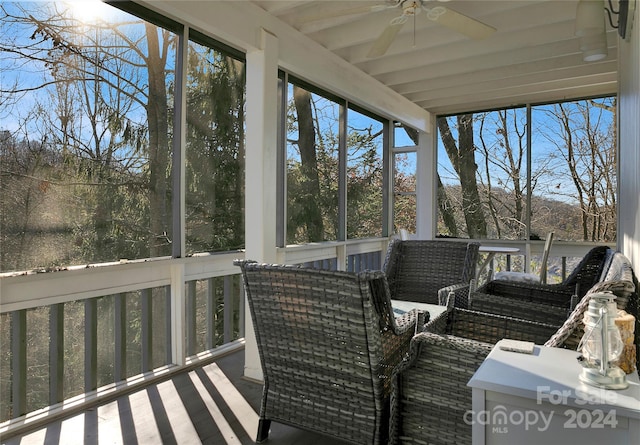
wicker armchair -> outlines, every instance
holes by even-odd
[[[409,358],[401,365],[393,379],[393,391],[391,397],[390,444],[450,444],[454,445],[471,443],[471,423],[465,420],[467,411],[472,409],[472,392],[467,383],[493,347],[491,344],[453,336],[425,332],[416,335],[412,340]]]
[[[560,325],[565,321],[576,302],[580,300],[600,279],[605,266],[611,259],[613,251],[605,246],[599,246],[590,250],[567,278],[563,282],[556,284],[545,284],[500,280],[492,280],[470,293],[468,307],[473,310],[526,319],[543,323]],[[464,297],[456,295],[456,302]]]
[[[466,305],[470,281],[474,278],[478,259],[479,243],[466,243],[437,240],[403,240],[395,239],[389,245],[383,269],[387,277],[392,297],[394,299],[434,304],[441,304],[443,295],[445,301],[450,291],[456,290],[465,297],[458,304]]]
[[[257,443],[267,439],[271,420],[360,444],[385,444],[388,436],[389,403],[392,372],[406,355],[420,317],[416,311],[411,311],[396,319],[392,311],[386,279],[382,272],[347,273],[290,266],[261,264],[238,260],[233,263],[241,267],[264,376],[264,384],[257,438]]]
[[[413,338],[409,357],[398,369],[394,376],[391,403],[390,444],[460,444],[471,443],[471,424],[465,414],[472,408],[471,388],[467,387],[467,383],[496,343],[504,338],[544,343],[558,327],[498,315],[482,313],[454,307],[450,299],[450,309],[427,323],[424,331]]]

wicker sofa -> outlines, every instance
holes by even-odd
[[[455,290],[466,299],[469,291],[469,283],[474,278],[479,255],[479,243],[454,242],[439,240],[407,240],[393,239],[388,247],[383,269],[387,277],[391,294],[394,299],[434,304],[438,304],[440,295],[448,296],[451,290]]]
[[[252,261],[237,260],[233,263],[241,267],[264,377],[264,386],[256,442],[267,440],[271,420],[323,434],[356,444],[382,444],[387,442],[391,375],[407,353],[417,325],[422,323],[420,313],[411,311],[398,318],[393,315],[386,278],[381,271],[356,273],[330,271],[292,266],[260,264]]]

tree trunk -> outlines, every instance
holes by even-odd
[[[171,230],[167,207],[167,176],[169,157],[168,103],[167,96],[164,59],[161,55],[157,28],[153,25],[145,23],[145,27],[149,53],[147,63],[149,79],[149,95],[146,109],[149,129],[149,201],[150,221],[149,248],[151,257],[169,254],[161,248],[166,245],[167,237],[171,237]]]
[[[302,188],[302,196],[296,197],[300,202],[304,214],[301,220],[306,222],[308,242],[323,241],[324,233],[322,215],[319,207],[320,197],[320,190],[317,163],[314,125],[311,104],[311,94],[302,88],[294,86],[293,93],[298,120],[298,144],[301,158]]]
[[[475,150],[473,138],[473,114],[465,114],[457,116],[459,138],[457,147],[446,118],[438,118],[437,123],[445,149],[460,179],[462,195],[463,210],[467,227],[468,237],[473,238],[486,238],[487,234],[486,222],[477,186],[476,175],[477,166],[475,162]]]
[[[442,216],[443,222],[448,231],[450,236],[455,237],[459,237],[458,228],[456,224],[453,205],[450,200],[446,192],[446,190],[438,173],[437,177],[438,185],[437,193],[439,210]]]

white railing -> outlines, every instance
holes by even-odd
[[[199,255],[182,259],[163,258],[74,267],[56,271],[6,274],[0,278],[0,340],[10,353],[0,356],[0,422],[0,434],[51,420],[55,415],[68,412],[69,407],[80,408],[119,391],[130,390],[137,385],[143,385],[211,357],[211,350],[242,347],[244,334],[244,301],[238,267],[233,266],[233,259],[244,257],[242,252]]]
[[[571,272],[580,259],[584,257],[587,252],[596,246],[603,245],[603,243],[589,242],[576,242],[554,241],[550,251],[548,263],[548,283],[563,280]],[[490,267],[491,270],[514,270],[523,271],[525,261],[529,261],[528,267],[532,267],[543,253],[544,245],[544,240],[539,241],[509,240],[481,240],[480,243],[485,246],[497,246],[515,247],[521,250],[519,253],[514,255],[497,254],[494,263]],[[609,246],[615,249],[615,242]]]
[[[127,391],[212,359],[217,351],[243,346],[244,332],[244,300],[239,271],[232,260],[245,257],[243,251],[203,254],[180,259],[162,258],[70,267],[47,272],[7,273],[0,275],[0,340],[10,353],[0,360],[0,435],[14,435],[68,413],[70,409],[82,409],[118,392]],[[346,270],[381,269],[388,240],[384,239],[321,243],[277,249],[278,262]],[[71,365],[68,343],[79,343],[73,354],[84,356]],[[36,367],[29,360],[36,346],[42,352]],[[33,368],[46,369],[45,378],[34,376]],[[35,335],[45,339],[35,346],[27,340]],[[135,358],[131,359],[132,337],[136,337]]]

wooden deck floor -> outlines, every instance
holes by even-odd
[[[25,435],[2,440],[2,444],[12,445],[57,444],[88,444],[92,445],[117,444],[221,444],[242,445],[255,443],[262,386],[242,378],[243,362],[243,350],[220,358],[215,362],[198,369],[180,374],[157,385],[153,385],[63,420],[55,421],[43,428]],[[339,445],[343,442],[273,422],[267,443],[282,445]]]

